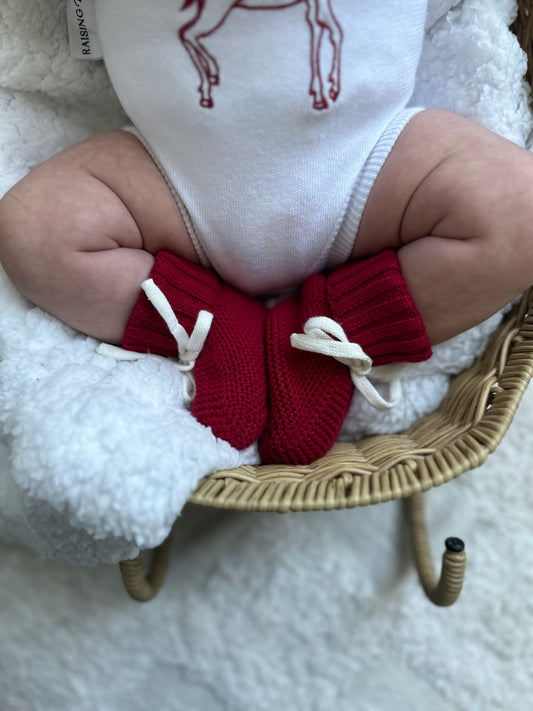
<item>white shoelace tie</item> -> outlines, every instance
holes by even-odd
[[[332,357],[349,368],[351,378],[357,389],[371,406],[381,411],[389,410],[397,404],[401,396],[401,383],[397,376],[403,365],[390,368],[386,366],[372,369],[372,360],[363,350],[359,344],[350,342],[344,330],[337,322],[327,317],[315,317],[308,319],[303,328],[304,334],[291,334],[291,345],[295,348]],[[367,377],[369,374],[390,382],[390,401],[385,400],[378,392]]]
[[[179,322],[172,308],[165,295],[151,278],[142,283],[142,288],[150,302],[163,319],[177,344],[178,354],[178,360],[175,367],[185,375],[183,393],[186,404],[191,404],[195,394],[195,383],[192,371],[209,333],[213,319],[213,314],[202,309],[198,314],[194,328],[190,336]],[[147,356],[148,354],[129,351],[107,344],[101,344],[97,351],[101,355],[114,358],[123,361],[134,361]]]

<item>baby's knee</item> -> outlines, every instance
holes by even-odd
[[[533,155],[524,149],[509,144],[501,151],[495,151],[490,171],[485,174],[481,171],[477,183],[473,180],[470,194],[465,197],[470,204],[472,232],[472,239],[479,244],[479,252],[484,251],[497,277],[516,281],[520,286],[520,290],[524,290],[533,284]]]
[[[60,267],[72,246],[69,236],[61,227],[64,222],[63,215],[70,209],[68,192],[61,196],[52,174],[46,170],[42,171],[38,168],[18,183],[0,199],[0,261],[5,271],[15,286],[28,298],[33,301],[38,300],[39,295],[48,289],[51,281],[61,277]]]
[[[455,145],[424,181],[431,188],[425,192],[432,200],[440,205],[444,223],[437,227],[453,228],[455,232],[448,236],[463,238],[490,238],[497,232],[520,234],[529,232],[533,210],[533,155],[524,149],[472,122],[467,122],[464,134],[457,136]]]
[[[38,268],[38,252],[31,247],[35,232],[29,226],[32,220],[32,213],[37,210],[37,206],[31,206],[20,194],[16,186],[0,199],[0,262],[13,283],[22,291],[26,291],[25,286],[27,282],[31,282],[34,278],[34,273]]]
[[[120,197],[104,182],[92,173],[87,164],[88,146],[81,145],[57,155],[38,167],[19,182],[0,201],[0,259],[5,270],[17,288],[31,300],[36,301],[40,295],[52,289],[56,291],[58,282],[69,276],[73,260],[81,253],[92,253],[106,251],[120,246],[135,247],[142,246],[138,227]]]

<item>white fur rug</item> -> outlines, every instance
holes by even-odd
[[[168,578],[157,599],[143,606],[130,600],[122,589],[117,566],[77,567],[41,559],[32,551],[0,543],[0,706],[3,711],[273,711],[531,711],[533,699],[533,605],[530,598],[533,581],[533,489],[531,485],[533,394],[529,389],[505,441],[483,467],[427,494],[427,515],[437,565],[446,535],[463,536],[467,546],[468,564],[464,590],[453,608],[436,608],[424,597],[416,577],[399,501],[357,510],[311,514],[249,514],[187,507],[175,527],[175,545]]]
[[[255,446],[240,454],[199,425],[182,406],[180,379],[169,360],[153,357],[134,363],[117,363],[96,354],[97,344],[20,299],[4,277],[0,276],[0,433],[8,458],[0,477],[0,538],[29,545],[45,557],[81,564],[111,562],[134,555],[139,548],[152,547],[164,539],[199,479],[212,471],[258,460]],[[0,195],[36,164],[63,148],[98,131],[122,125],[126,121],[110,86],[102,63],[88,63],[68,57],[64,0],[0,0]],[[453,0],[431,1],[427,37],[414,104],[448,107],[477,119],[524,146],[532,125],[525,84],[519,81],[525,70],[525,58],[507,27],[516,9],[514,0],[467,0],[449,13]],[[438,405],[446,389],[449,375],[469,365],[497,323],[499,317],[436,349],[435,357],[426,364],[409,367],[404,376],[404,397],[400,404],[387,415],[372,410],[357,394],[342,436],[399,430]]]

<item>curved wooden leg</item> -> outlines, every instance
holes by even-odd
[[[161,587],[164,581],[168,567],[169,559],[172,547],[172,534],[169,534],[166,540],[159,546],[153,550],[149,572],[146,574],[143,567],[140,555],[131,560],[120,561],[119,565],[124,585],[129,595],[135,600],[139,602],[145,602],[153,599]]]
[[[442,569],[440,579],[436,574],[431,554],[425,522],[423,494],[416,494],[406,499],[409,526],[411,534],[416,565],[422,586],[429,599],[438,606],[451,606],[457,599],[462,589],[466,563],[466,556],[463,540],[456,538],[448,538],[445,542],[446,549],[442,561]]]

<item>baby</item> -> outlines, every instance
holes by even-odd
[[[433,346],[481,322],[533,284],[533,158],[528,152],[468,120],[445,111],[409,107],[424,31],[426,0],[409,0],[399,12],[397,0],[282,0],[94,0],[98,37],[110,77],[133,127],[98,135],[49,159],[12,188],[0,202],[0,260],[11,280],[28,299],[82,332],[128,350],[177,357],[182,370],[193,368],[196,389],[191,411],[197,419],[240,450],[257,441],[264,462],[307,463],[325,454],[337,440],[355,385],[378,407],[388,407],[365,379],[371,366],[426,360]],[[265,308],[264,296],[283,296],[272,309]]]

